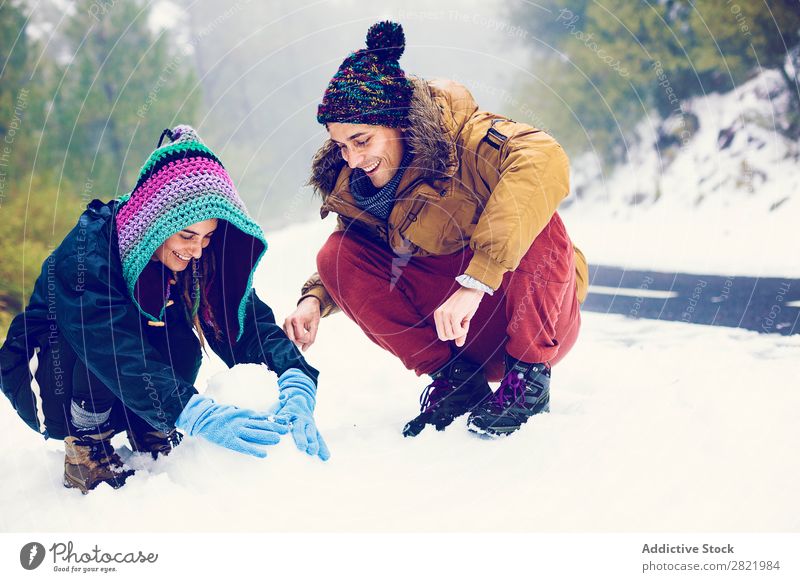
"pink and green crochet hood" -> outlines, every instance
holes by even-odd
[[[226,170],[214,153],[203,144],[192,127],[180,124],[170,131],[164,130],[171,142],[157,148],[150,156],[140,171],[136,186],[130,193],[119,198],[120,205],[116,217],[116,228],[123,275],[132,298],[142,315],[152,321],[163,321],[166,304],[159,301],[159,313],[150,313],[137,301],[135,289],[138,280],[157,248],[170,236],[198,222],[214,218],[221,220],[213,239],[219,255],[217,269],[224,289],[226,317],[238,322],[237,341],[243,332],[245,309],[255,270],[268,247],[261,228],[249,215]]]

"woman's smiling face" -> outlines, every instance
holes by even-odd
[[[327,124],[329,136],[339,147],[342,157],[347,163],[351,169],[359,168],[363,170],[377,189],[386,185],[398,170],[404,153],[403,133],[400,129],[374,125],[341,123],[333,122]]]
[[[214,218],[193,224],[170,236],[156,250],[151,259],[160,262],[173,271],[183,271],[188,265],[192,258],[199,259],[202,255],[202,251],[210,243],[212,234],[217,227],[218,219]]]

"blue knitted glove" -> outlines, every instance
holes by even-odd
[[[278,380],[279,392],[279,406],[276,412],[276,417],[290,423],[292,435],[298,449],[310,455],[316,455],[324,461],[330,459],[330,452],[322,436],[317,429],[313,416],[316,388],[313,381],[301,371],[295,368],[290,368],[281,375]]]
[[[235,406],[218,404],[212,399],[195,393],[189,401],[174,425],[191,436],[200,436],[220,446],[242,453],[262,458],[268,455],[261,445],[273,445],[279,443],[280,435],[288,433],[288,422],[282,419],[271,420],[267,416],[248,409],[241,409]]]

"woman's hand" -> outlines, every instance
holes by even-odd
[[[441,341],[455,340],[456,346],[462,347],[465,343],[470,321],[476,313],[484,293],[484,291],[463,287],[455,292],[438,308],[434,312],[434,318],[438,336]]]
[[[316,337],[317,331],[321,316],[320,311],[320,301],[314,297],[307,297],[300,302],[295,311],[286,318],[283,327],[284,330],[289,339],[295,343],[302,351],[306,351],[314,342]]]
[[[212,399],[195,393],[190,399],[174,425],[191,436],[200,436],[215,444],[237,452],[262,458],[268,456],[263,447],[279,443],[281,434],[286,434],[289,430],[288,420],[261,414],[249,409],[241,409],[235,406],[218,404]]]
[[[298,449],[312,456],[317,456],[324,461],[330,459],[330,452],[322,436],[317,429],[313,414],[315,403],[316,387],[311,379],[300,370],[292,368],[283,373],[278,379],[279,393],[279,406],[275,414],[276,420],[291,427],[292,436]]]

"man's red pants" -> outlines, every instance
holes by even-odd
[[[573,247],[557,212],[525,254],[516,270],[505,274],[500,288],[491,295],[485,294],[470,324],[465,345],[458,349],[453,342],[438,340],[433,314],[460,286],[454,279],[465,272],[473,253],[469,248],[450,255],[419,257],[399,256],[387,245],[353,229],[333,233],[318,253],[317,264],[321,281],[336,303],[364,332],[371,340],[399,358],[405,366],[420,375],[434,373],[459,353],[483,366],[489,381],[499,381],[504,374],[504,353],[528,363],[546,362],[553,366],[568,353],[576,341],[580,326],[579,305],[576,294],[576,279]]]

